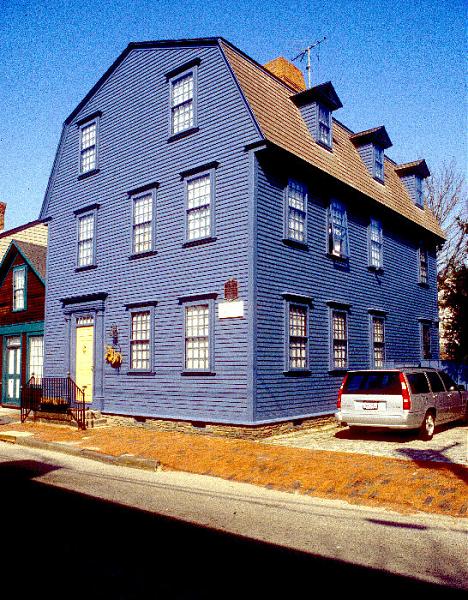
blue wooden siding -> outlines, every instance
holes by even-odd
[[[411,175],[406,175],[401,177],[401,181],[403,182],[407,189],[410,196],[415,204],[416,204],[417,197],[416,180],[416,176],[413,174],[409,174]]]
[[[367,203],[364,198],[335,185],[317,172],[299,169],[298,163],[292,162],[288,169],[286,160],[275,160],[273,155],[265,151],[259,155],[257,201],[257,251],[256,408],[255,417],[256,421],[330,413],[335,409],[336,394],[344,374],[329,372],[329,302],[348,304],[349,368],[369,368],[371,364],[369,310],[385,311],[386,353],[387,361],[418,363],[421,359],[419,319],[437,320],[436,266],[434,247],[430,239],[426,240],[429,250],[429,287],[418,286],[418,247],[421,234],[419,230],[374,204]],[[310,376],[287,377],[284,373],[284,300],[282,296],[285,292],[313,297],[309,312],[310,350],[309,366]],[[308,249],[292,248],[282,243],[283,196],[289,176],[306,183],[309,192],[308,219]],[[337,261],[327,256],[326,216],[330,195],[341,200],[347,208],[349,235],[349,263]],[[380,274],[368,270],[368,227],[371,216],[383,222],[384,273]],[[431,331],[435,357],[438,356],[437,331],[435,325]]]
[[[370,174],[374,177],[375,173],[374,166],[374,146],[371,142],[357,147],[359,153],[363,162],[367,168]]]
[[[125,360],[119,372],[106,364],[95,372],[102,382],[103,410],[114,413],[217,421],[249,422],[252,412],[250,388],[251,340],[248,334],[252,310],[248,277],[251,246],[249,156],[243,147],[259,139],[258,132],[219,49],[215,47],[134,49],[65,129],[42,217],[50,217],[45,348],[45,371],[47,375],[64,375],[69,365],[73,375],[73,340],[69,339],[61,299],[88,294],[105,294],[102,331],[103,339],[97,334],[96,352],[104,353],[103,345],[111,343],[110,327],[116,324]],[[183,311],[177,299],[195,294],[216,293],[222,299],[224,281],[232,277],[238,279],[241,299],[245,302],[245,319],[215,319],[215,377],[183,377]],[[179,173],[213,161],[220,163],[216,170],[216,241],[184,249],[184,183]],[[168,143],[169,89],[165,74],[196,57],[202,59],[198,68],[198,132]],[[125,304],[154,302],[153,375],[129,375],[129,319]],[[155,255],[130,260],[132,225],[130,191],[153,182],[158,182],[155,215]],[[76,235],[75,211],[94,203],[100,204],[96,214],[96,269],[75,273]],[[99,173],[78,181],[79,129],[75,123],[98,110],[102,112],[99,130]]]

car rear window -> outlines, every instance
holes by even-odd
[[[433,371],[427,371],[427,376],[430,382],[432,392],[440,392],[445,391],[444,386],[441,379],[437,373]]]
[[[408,373],[407,377],[412,393],[415,394],[425,393],[429,392],[429,386],[428,382],[424,373]]]
[[[399,378],[399,373],[394,371],[388,372],[382,371],[370,372],[362,372],[348,373],[346,383],[343,389],[344,393],[374,394],[395,395],[401,394],[401,386]]]

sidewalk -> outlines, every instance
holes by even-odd
[[[18,411],[0,412],[0,441],[32,447],[50,449],[122,465],[154,470],[161,469],[203,474],[289,492],[324,498],[345,500],[351,503],[383,507],[402,512],[427,512],[468,518],[468,469],[460,464],[415,461],[352,453],[289,447],[269,444],[268,440],[251,441],[177,432],[161,432],[141,427],[104,427],[79,431],[75,428],[29,421],[21,425]]]

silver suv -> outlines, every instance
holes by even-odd
[[[440,424],[461,419],[468,420],[468,395],[463,386],[458,386],[448,374],[441,370],[425,368],[403,368],[396,369],[362,370],[351,371],[346,374],[338,393],[337,410],[335,416],[340,423],[352,427],[380,427],[402,429],[419,429],[421,438],[429,441],[433,436],[436,422]]]

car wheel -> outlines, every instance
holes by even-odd
[[[432,439],[434,434],[435,426],[435,415],[431,412],[427,412],[425,416],[422,424],[420,430],[420,436],[422,440],[428,441]]]

